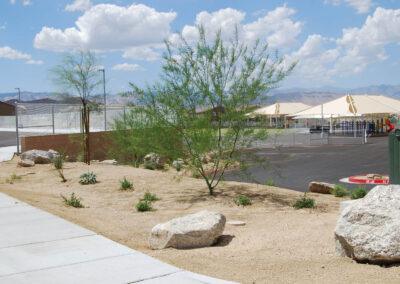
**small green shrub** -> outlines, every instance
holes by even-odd
[[[195,169],[191,171],[191,175],[189,175],[193,178],[197,178],[197,179],[201,177],[200,172],[196,169]]]
[[[364,186],[359,186],[351,192],[351,196],[350,194],[351,199],[357,199],[362,198],[367,195],[368,192]]]
[[[344,186],[340,184],[335,184],[334,188],[331,193],[336,197],[342,197],[348,195],[348,191],[345,186]]]
[[[148,161],[145,161],[144,164],[144,168],[150,170],[155,170],[155,168],[156,168],[154,164]]]
[[[79,183],[83,185],[92,184],[98,183],[97,182],[97,175],[92,172],[88,172],[81,175],[79,179]]]
[[[55,169],[59,170],[63,169],[64,160],[64,156],[60,154],[57,154],[55,160],[54,158],[53,164],[55,168]]]
[[[66,181],[65,177],[63,173],[63,169],[57,169],[58,174],[62,182],[66,182],[67,180]]]
[[[159,200],[159,198],[154,194],[152,194],[148,191],[146,191],[142,200],[146,201],[151,202]]]
[[[182,167],[182,164],[181,163],[177,163],[175,166],[176,171],[179,171],[177,172],[181,171]]]
[[[11,175],[9,179],[8,177],[6,180],[7,183],[13,184],[15,180],[21,180],[22,178],[22,176],[19,176],[14,173],[14,174]]]
[[[124,190],[133,189],[133,184],[126,179],[126,178],[125,176],[122,182],[121,180],[121,183],[120,190]]]
[[[69,206],[71,206],[77,208],[84,208],[84,206],[81,202],[82,199],[77,197],[76,197],[74,193],[72,193],[70,198],[68,198],[62,195],[61,196],[63,200],[63,202]]]
[[[240,197],[236,200],[235,201],[236,205],[241,206],[239,205],[245,206],[252,205],[252,202],[250,198],[246,197]]]
[[[265,185],[270,186],[275,186],[275,183],[273,179],[268,179],[265,181]]]
[[[143,212],[146,211],[154,211],[155,209],[151,206],[151,202],[148,201],[144,201],[142,200],[138,202],[136,206],[137,211]]]
[[[312,198],[308,198],[307,199],[306,192],[303,197],[295,202],[293,205],[293,207],[297,209],[306,208],[314,208],[315,206],[315,200]]]

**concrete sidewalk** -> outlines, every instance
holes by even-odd
[[[44,284],[79,283],[162,283],[233,283],[217,279],[189,272],[162,262],[110,240],[93,232],[78,226],[63,219],[33,207],[8,196],[0,193],[0,283],[4,284],[13,283],[39,283]]]
[[[7,161],[11,160],[16,152],[17,152],[17,146],[10,146],[6,147],[0,147],[0,162]]]

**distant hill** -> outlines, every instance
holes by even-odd
[[[378,94],[400,99],[400,85],[383,85],[374,85],[350,89],[331,86],[327,86],[316,88],[287,88],[277,89],[270,92],[267,104],[271,104],[277,102],[300,102],[311,105],[315,105],[326,102],[344,95],[348,93],[353,94]],[[62,100],[62,97],[54,93],[46,92],[37,92],[21,91],[21,100],[25,102],[50,103]],[[14,104],[18,97],[17,91],[12,93],[0,93],[0,100]],[[121,103],[127,100],[119,96],[119,94],[107,94],[107,103]],[[79,99],[75,98],[68,98],[65,103],[79,103]]]

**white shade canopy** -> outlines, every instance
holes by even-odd
[[[301,111],[311,107],[311,106],[301,103],[288,102],[285,102],[281,103],[277,103],[258,109],[253,112],[248,114],[249,115],[270,115],[268,116],[275,115],[279,116],[283,115],[287,115],[292,113]]]
[[[289,114],[288,116],[292,116],[298,118],[312,118],[321,117],[322,111],[324,116],[341,117],[345,117],[365,115],[382,114],[391,114],[400,112],[400,100],[380,95],[351,95],[353,102],[351,103],[347,95],[346,95],[326,103],[315,106],[302,111]],[[351,111],[351,104],[353,104],[356,110],[355,113]]]

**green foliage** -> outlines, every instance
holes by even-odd
[[[148,191],[146,191],[142,200],[146,201],[151,202],[159,200],[159,198],[154,194],[152,194]]]
[[[55,168],[55,169],[59,170],[63,169],[64,160],[64,156],[60,154],[57,154],[55,160],[54,158],[53,164]]]
[[[353,199],[357,199],[362,198],[366,196],[368,192],[364,186],[359,186],[351,192],[350,198]]]
[[[13,181],[20,180],[22,179],[22,176],[17,175],[14,173],[9,177],[11,178],[7,178],[6,181],[8,183],[12,184],[15,182]]]
[[[293,205],[293,207],[297,209],[306,208],[314,208],[315,206],[315,200],[312,198],[308,198],[307,199],[306,192],[303,197],[295,202]]]
[[[166,41],[166,52],[160,81],[143,89],[131,83],[133,91],[125,95],[133,100],[135,108],[115,121],[114,126],[113,142],[116,155],[125,156],[132,160],[141,158],[146,153],[155,152],[172,160],[182,157],[186,157],[190,165],[197,169],[207,186],[211,195],[223,177],[225,170],[240,160],[243,164],[251,159],[240,159],[251,152],[235,151],[242,148],[249,148],[255,140],[266,138],[267,132],[247,128],[247,114],[255,101],[262,101],[267,98],[268,91],[276,87],[281,80],[293,70],[294,64],[286,68],[277,52],[272,56],[268,53],[267,44],[256,44],[250,47],[245,46],[239,39],[237,34],[233,40],[225,45],[219,32],[212,42],[207,41],[203,27],[199,27],[199,41],[192,45],[182,37],[181,43],[175,44]],[[212,166],[209,170],[214,173],[207,176],[201,158],[210,153],[215,153],[209,162]]]
[[[252,205],[252,202],[250,198],[246,197],[240,197],[236,200],[235,201],[236,205],[241,206],[239,205],[245,206]]]
[[[143,212],[146,211],[152,211],[156,210],[152,207],[151,202],[147,201],[144,201],[142,200],[138,202],[136,206],[137,211]]]
[[[133,184],[126,179],[126,178],[125,176],[122,182],[121,180],[121,183],[120,190],[124,190],[133,189]]]
[[[150,170],[155,170],[156,167],[155,166],[152,162],[148,161],[145,161],[144,164],[144,168]]]
[[[346,187],[340,184],[335,184],[334,188],[331,192],[331,194],[332,194],[336,197],[343,197],[347,195],[348,195],[348,191]]]
[[[201,175],[199,171],[197,170],[199,169],[192,169],[190,175],[190,177],[195,178],[197,179],[201,177]]]
[[[270,186],[275,186],[275,181],[272,179],[268,179],[265,181],[265,185]]]
[[[88,172],[81,175],[79,179],[79,183],[83,185],[92,184],[98,183],[97,182],[97,175],[92,172]]]
[[[74,193],[72,193],[70,197],[71,198],[68,198],[63,195],[61,195],[63,202],[69,206],[71,206],[77,208],[84,208],[84,206],[81,202],[82,200],[83,199],[76,197]]]

